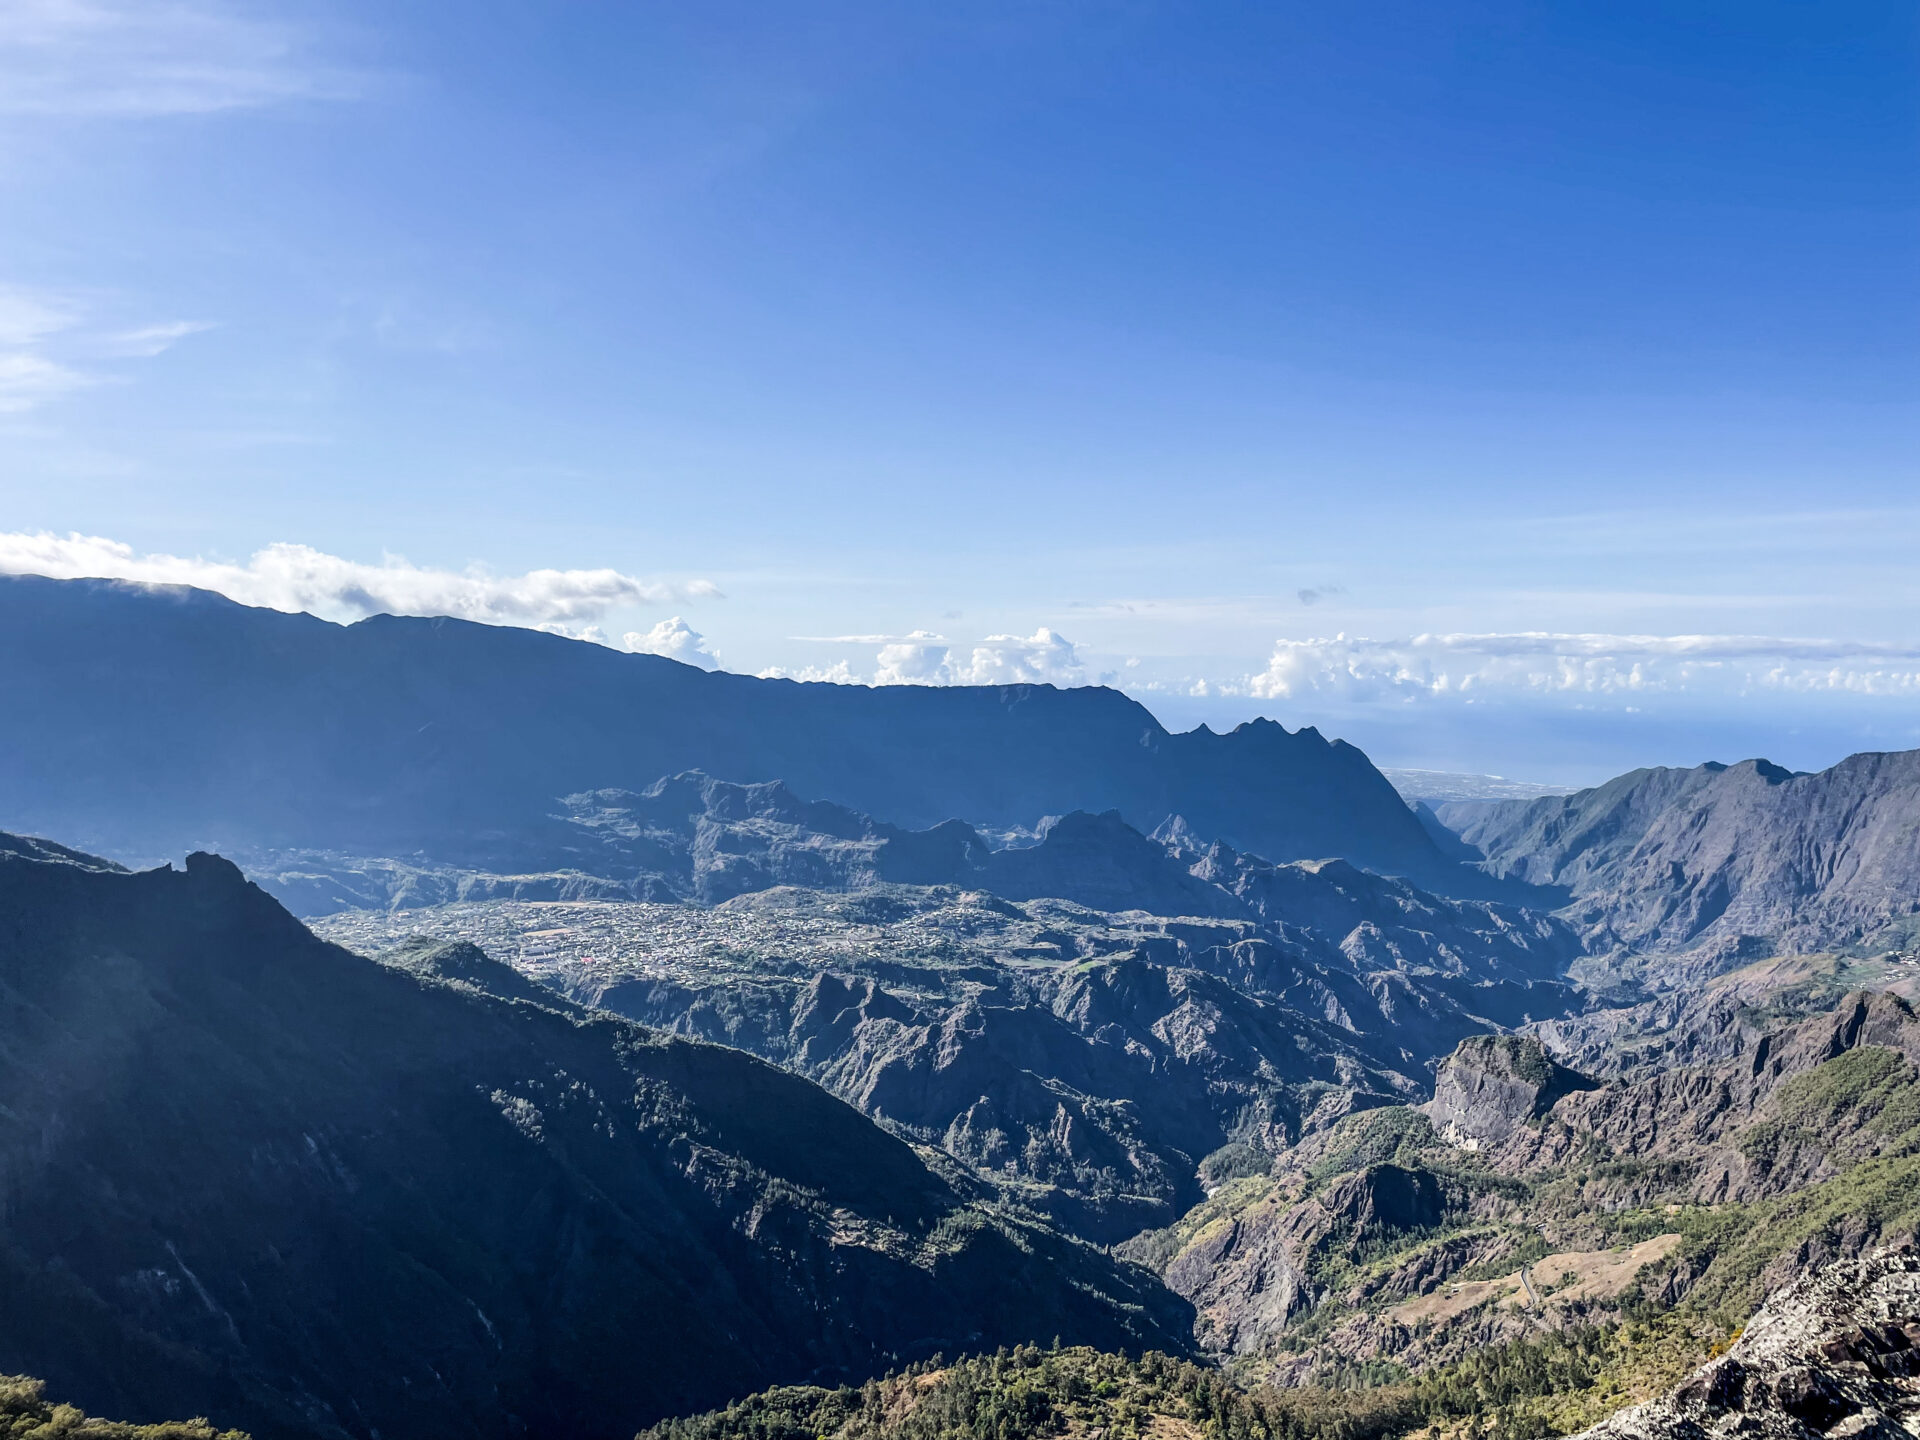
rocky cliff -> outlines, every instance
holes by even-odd
[[[1463,1041],[1437,1069],[1433,1099],[1424,1107],[1443,1138],[1471,1149],[1503,1140],[1543,1117],[1565,1096],[1593,1086],[1593,1082],[1553,1061],[1538,1038],[1524,1035],[1475,1036]]]
[[[1790,1285],[1764,1303],[1728,1353],[1703,1366],[1664,1398],[1627,1410],[1584,1432],[1581,1440],[1710,1440],[1737,1436],[1768,1440],[1813,1440],[1817,1437],[1902,1437],[1920,1428],[1920,1260],[1909,1249],[1894,1249],[1835,1263]]]

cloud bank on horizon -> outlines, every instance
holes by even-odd
[[[1588,700],[1601,697],[1623,699],[1698,690],[1840,692],[1864,696],[1920,695],[1920,646],[1809,638],[1738,635],[1633,635],[1590,633],[1521,632],[1480,634],[1430,634],[1383,640],[1347,636],[1277,641],[1266,669],[1248,678],[1245,692],[1254,698],[1296,700],[1318,696],[1356,703],[1467,700],[1505,696]]]
[[[100,536],[0,532],[0,573],[42,575],[57,579],[104,578],[147,584],[183,585],[215,591],[244,604],[290,612],[306,612],[331,620],[356,620],[373,614],[440,615],[482,622],[548,628],[597,640],[603,637],[583,632],[615,608],[720,596],[711,581],[672,582],[644,579],[610,569],[532,570],[518,576],[497,576],[475,569],[460,572],[416,566],[391,555],[377,565],[353,561],[300,544],[276,543],[257,551],[245,564],[194,557],[137,553],[131,546]],[[657,627],[653,635],[638,638],[671,644],[674,635]]]
[[[1912,701],[1920,695],[1920,645],[1750,634],[1643,634],[1537,631],[1420,634],[1384,639],[1344,634],[1276,637],[1263,666],[1251,656],[1124,655],[1038,623],[1030,633],[1000,629],[973,640],[919,628],[786,637],[797,645],[830,647],[828,659],[811,662],[767,638],[728,641],[729,669],[764,677],[854,685],[1107,685],[1131,694],[1174,730],[1203,722],[1228,727],[1257,715],[1330,729],[1399,764],[1400,758],[1589,782],[1657,758],[1675,762],[1780,751],[1797,764],[1827,764],[1854,749],[1906,748],[1920,741]],[[610,568],[533,569],[517,574],[425,567],[392,555],[368,564],[295,543],[268,544],[243,562],[142,552],[102,535],[0,532],[0,572],[194,586],[249,604],[347,622],[378,613],[437,615],[538,629],[636,654],[658,655],[709,670],[723,669],[722,650],[680,613],[622,628],[615,622],[642,611],[721,597],[712,580],[645,578]],[[1686,760],[1702,722],[1733,738]],[[1569,762],[1570,739],[1600,758]],[[1679,753],[1648,756],[1652,743]]]
[[[762,667],[762,677],[877,685],[1109,684],[1144,694],[1179,694],[1357,706],[1512,700],[1632,703],[1661,695],[1781,692],[1879,697],[1920,695],[1920,645],[1757,635],[1669,635],[1547,632],[1436,633],[1384,639],[1350,636],[1278,638],[1263,670],[1151,679],[1129,658],[1123,668],[1099,669],[1081,644],[1042,624],[1030,635],[996,633],[962,644],[927,629],[793,638],[872,651],[870,665],[847,655],[824,664]],[[713,581],[647,579],[612,569],[535,569],[515,576],[422,567],[391,555],[372,565],[288,541],[265,546],[243,563],[138,551],[106,536],[0,533],[0,572],[185,585],[216,591],[242,603],[344,621],[379,613],[435,615],[534,628],[716,669],[721,659],[706,637],[678,614],[610,641],[596,623],[619,609],[721,597]]]

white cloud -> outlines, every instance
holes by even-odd
[[[944,644],[933,644],[910,640],[883,645],[878,653],[874,684],[879,685],[906,684],[941,685],[954,683],[949,662],[949,650]]]
[[[627,632],[622,638],[622,648],[629,652],[659,655],[709,670],[718,668],[718,657],[708,646],[703,636],[688,625],[682,617],[676,615],[658,623],[645,632]]]
[[[991,635],[974,645],[968,653],[958,653],[930,632],[916,631],[905,637],[879,637],[890,640],[879,649],[873,684],[988,685],[1031,683],[1075,684],[1084,678],[1085,670],[1072,642],[1043,626],[1033,636]]]
[[[181,321],[149,324],[105,334],[88,327],[84,314],[70,299],[18,286],[0,286],[0,413],[24,413],[67,393],[101,383],[103,377],[73,364],[74,358],[153,358],[186,336],[212,327],[207,322]]]
[[[767,667],[757,672],[759,679],[789,679],[802,682],[856,685],[865,683],[853,670],[850,662],[843,658],[823,667],[810,665],[793,669],[777,666]]]
[[[973,649],[970,659],[963,664],[950,661],[955,683],[980,685],[1030,683],[1074,684],[1083,677],[1084,670],[1073,643],[1043,625],[1030,638],[1007,635],[990,636]]]
[[[73,368],[33,352],[0,350],[0,413],[20,413],[34,409],[49,400],[94,383],[92,378]]]
[[[105,354],[134,358],[151,358],[164,352],[185,337],[213,328],[212,322],[192,321],[177,321],[140,327],[101,337],[100,348]]]
[[[534,570],[518,576],[495,576],[477,568],[459,572],[418,567],[392,556],[375,565],[352,561],[297,544],[270,544],[243,564],[161,554],[138,554],[128,545],[102,537],[43,533],[0,533],[0,573],[47,575],[56,578],[96,577],[209,588],[246,604],[286,611],[305,611],[331,619],[353,619],[373,614],[444,615],[487,622],[563,628],[591,622],[615,607],[720,595],[710,582],[671,583],[637,578],[614,570]]]
[[[42,353],[47,340],[72,327],[77,321],[72,311],[49,297],[20,287],[0,287],[0,413],[17,413],[29,410],[49,399],[91,383],[88,376]]]
[[[884,634],[873,634],[830,636],[791,636],[794,641],[813,643],[867,645],[945,643],[945,638],[933,632],[916,629],[904,635]]]
[[[827,667],[808,666],[797,669],[774,667],[759,672],[763,677],[823,680],[850,684],[951,686],[1050,683],[1063,686],[1085,683],[1086,669],[1073,643],[1043,626],[1031,636],[990,635],[968,647],[954,647],[943,637],[931,631],[832,637],[798,637],[794,639],[879,646],[871,679],[863,678],[845,658]]]
[[[1920,646],[1779,637],[1521,632],[1485,634],[1430,634],[1386,641],[1344,636],[1278,642],[1265,671],[1247,678],[1246,689],[1256,698],[1296,700],[1315,697],[1364,702],[1532,696],[1571,698],[1702,691],[1739,692],[1762,689],[1920,695]]]
[[[69,328],[77,321],[70,307],[57,302],[50,296],[20,287],[0,286],[0,347],[15,349],[34,345],[48,336]]]
[[[297,31],[206,0],[8,0],[0,9],[0,114],[75,117],[144,117],[214,113],[306,99],[348,99],[364,91],[368,78],[314,60]]]

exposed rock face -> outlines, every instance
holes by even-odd
[[[608,787],[635,790],[691,768],[751,783],[785,779],[796,791],[920,829],[956,817],[1002,829],[1033,824],[1041,815],[1114,809],[1142,830],[1181,812],[1205,834],[1280,860],[1335,856],[1432,884],[1485,885],[1486,877],[1443,858],[1389,783],[1354,746],[1257,720],[1228,733],[1169,734],[1141,704],[1101,687],[860,687],[755,679],[519,629],[443,619],[378,616],[350,626],[239,605],[207,592],[102,581],[0,576],[0,669],[16,702],[0,712],[0,752],[37,757],[0,775],[0,811],[11,823],[128,856],[170,854],[213,842],[229,853],[304,847],[357,855],[413,856],[499,874],[515,873],[500,857],[563,796]]]
[[[1818,774],[1795,774],[1763,761],[1638,771],[1564,798],[1441,806],[1440,818],[1485,855],[1490,871],[1542,885],[1566,887],[1575,901],[1569,911],[1592,936],[1656,950],[1709,948],[1728,959],[1753,958],[1775,948],[1803,953],[1852,942],[1920,910],[1920,751],[1857,754]]]
[[[1336,1228],[1361,1236],[1422,1230],[1440,1222],[1449,1207],[1444,1187],[1431,1172],[1383,1162],[1338,1180],[1314,1201],[1328,1218],[1323,1233],[1331,1234]]]
[[[1470,1149],[1506,1140],[1517,1130],[1546,1115],[1561,1098],[1594,1083],[1552,1060],[1537,1037],[1525,1035],[1475,1036],[1463,1041],[1438,1069],[1434,1098],[1425,1108],[1444,1139]]]
[[[898,999],[870,978],[826,972],[803,981],[773,977],[712,989],[658,980],[580,987],[580,997],[645,1022],[742,1046],[816,1079],[863,1110],[983,1170],[1052,1187],[1028,1198],[1073,1232],[1106,1244],[1169,1221],[1200,1198],[1197,1165],[1239,1128],[1264,1126],[1278,1145],[1356,1105],[1404,1102],[1417,1094],[1416,1066],[1395,1067],[1338,1026],[1236,989],[1210,974],[1152,963],[1138,954],[1091,966],[1037,973],[944,1001]]]
[[[527,987],[513,1000],[489,992],[526,983],[470,946],[413,949],[384,966],[319,941],[225,861],[196,853],[185,869],[136,873],[18,855],[0,858],[0,1213],[0,1372],[34,1372],[86,1407],[139,1420],[198,1413],[263,1434],[292,1437],[627,1436],[652,1418],[705,1407],[775,1382],[876,1373],[908,1355],[1075,1335],[1103,1347],[1181,1347],[1190,1321],[1179,1301],[1095,1250],[973,1203],[983,1192],[943,1159],[939,1167],[812,1083],[735,1050],[670,1038]]]
[[[1713,1064],[1745,1054],[1767,1033],[1749,1009],[1749,995],[1740,987],[1728,983],[1665,992],[1636,1005],[1541,1021],[1528,1026],[1556,1060],[1581,1073],[1603,1080],[1672,1068]],[[1767,998],[1762,990],[1752,998]]]
[[[1920,1427],[1920,1260],[1909,1250],[1883,1250],[1867,1257],[1839,1262],[1800,1280],[1768,1300],[1727,1354],[1699,1369],[1667,1397],[1621,1413],[1584,1433],[1584,1440],[1707,1440],[1736,1436],[1772,1440],[1803,1440],[1841,1436],[1896,1440]]]
[[[1263,1205],[1222,1220],[1200,1234],[1168,1268],[1163,1278],[1171,1289],[1193,1303],[1198,1314],[1196,1337],[1204,1348],[1221,1353],[1247,1353],[1258,1349],[1266,1338],[1282,1331],[1290,1320],[1314,1302],[1311,1286],[1290,1247],[1289,1212],[1276,1205]]]
[[[1193,857],[1193,874],[1233,894],[1253,917],[1329,937],[1351,960],[1367,969],[1428,970],[1522,989],[1530,983],[1557,981],[1581,952],[1579,941],[1565,924],[1542,911],[1482,900],[1444,900],[1400,879],[1371,874],[1339,860],[1278,865],[1215,843]],[[1566,996],[1545,1000],[1542,1009],[1559,1009]]]
[[[1255,1353],[1319,1298],[1310,1279],[1315,1259],[1343,1245],[1356,1251],[1366,1243],[1422,1231],[1440,1222],[1455,1204],[1442,1182],[1430,1172],[1391,1164],[1376,1164],[1337,1179],[1316,1194],[1294,1203],[1277,1193],[1256,1204],[1230,1212],[1200,1230],[1164,1269],[1166,1285],[1193,1303],[1198,1315],[1195,1335],[1204,1347],[1220,1353]]]
[[[1691,1169],[1691,1197],[1704,1202],[1745,1201],[1783,1193],[1829,1177],[1900,1142],[1902,1131],[1875,1123],[1883,1103],[1920,1081],[1920,1019],[1905,1001],[1883,992],[1852,995],[1834,1010],[1761,1036],[1749,1049],[1729,1060],[1703,1066],[1679,1067],[1566,1095],[1547,1112],[1545,1123],[1489,1143],[1492,1162],[1514,1174],[1542,1169],[1578,1156],[1681,1161]]]

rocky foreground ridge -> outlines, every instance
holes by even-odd
[[[1763,1304],[1729,1352],[1703,1366],[1667,1396],[1623,1412],[1584,1432],[1583,1440],[1712,1440],[1736,1436],[1759,1440],[1804,1440],[1843,1436],[1853,1440],[1906,1440],[1920,1428],[1920,1257],[1904,1246],[1834,1263],[1789,1285]]]

